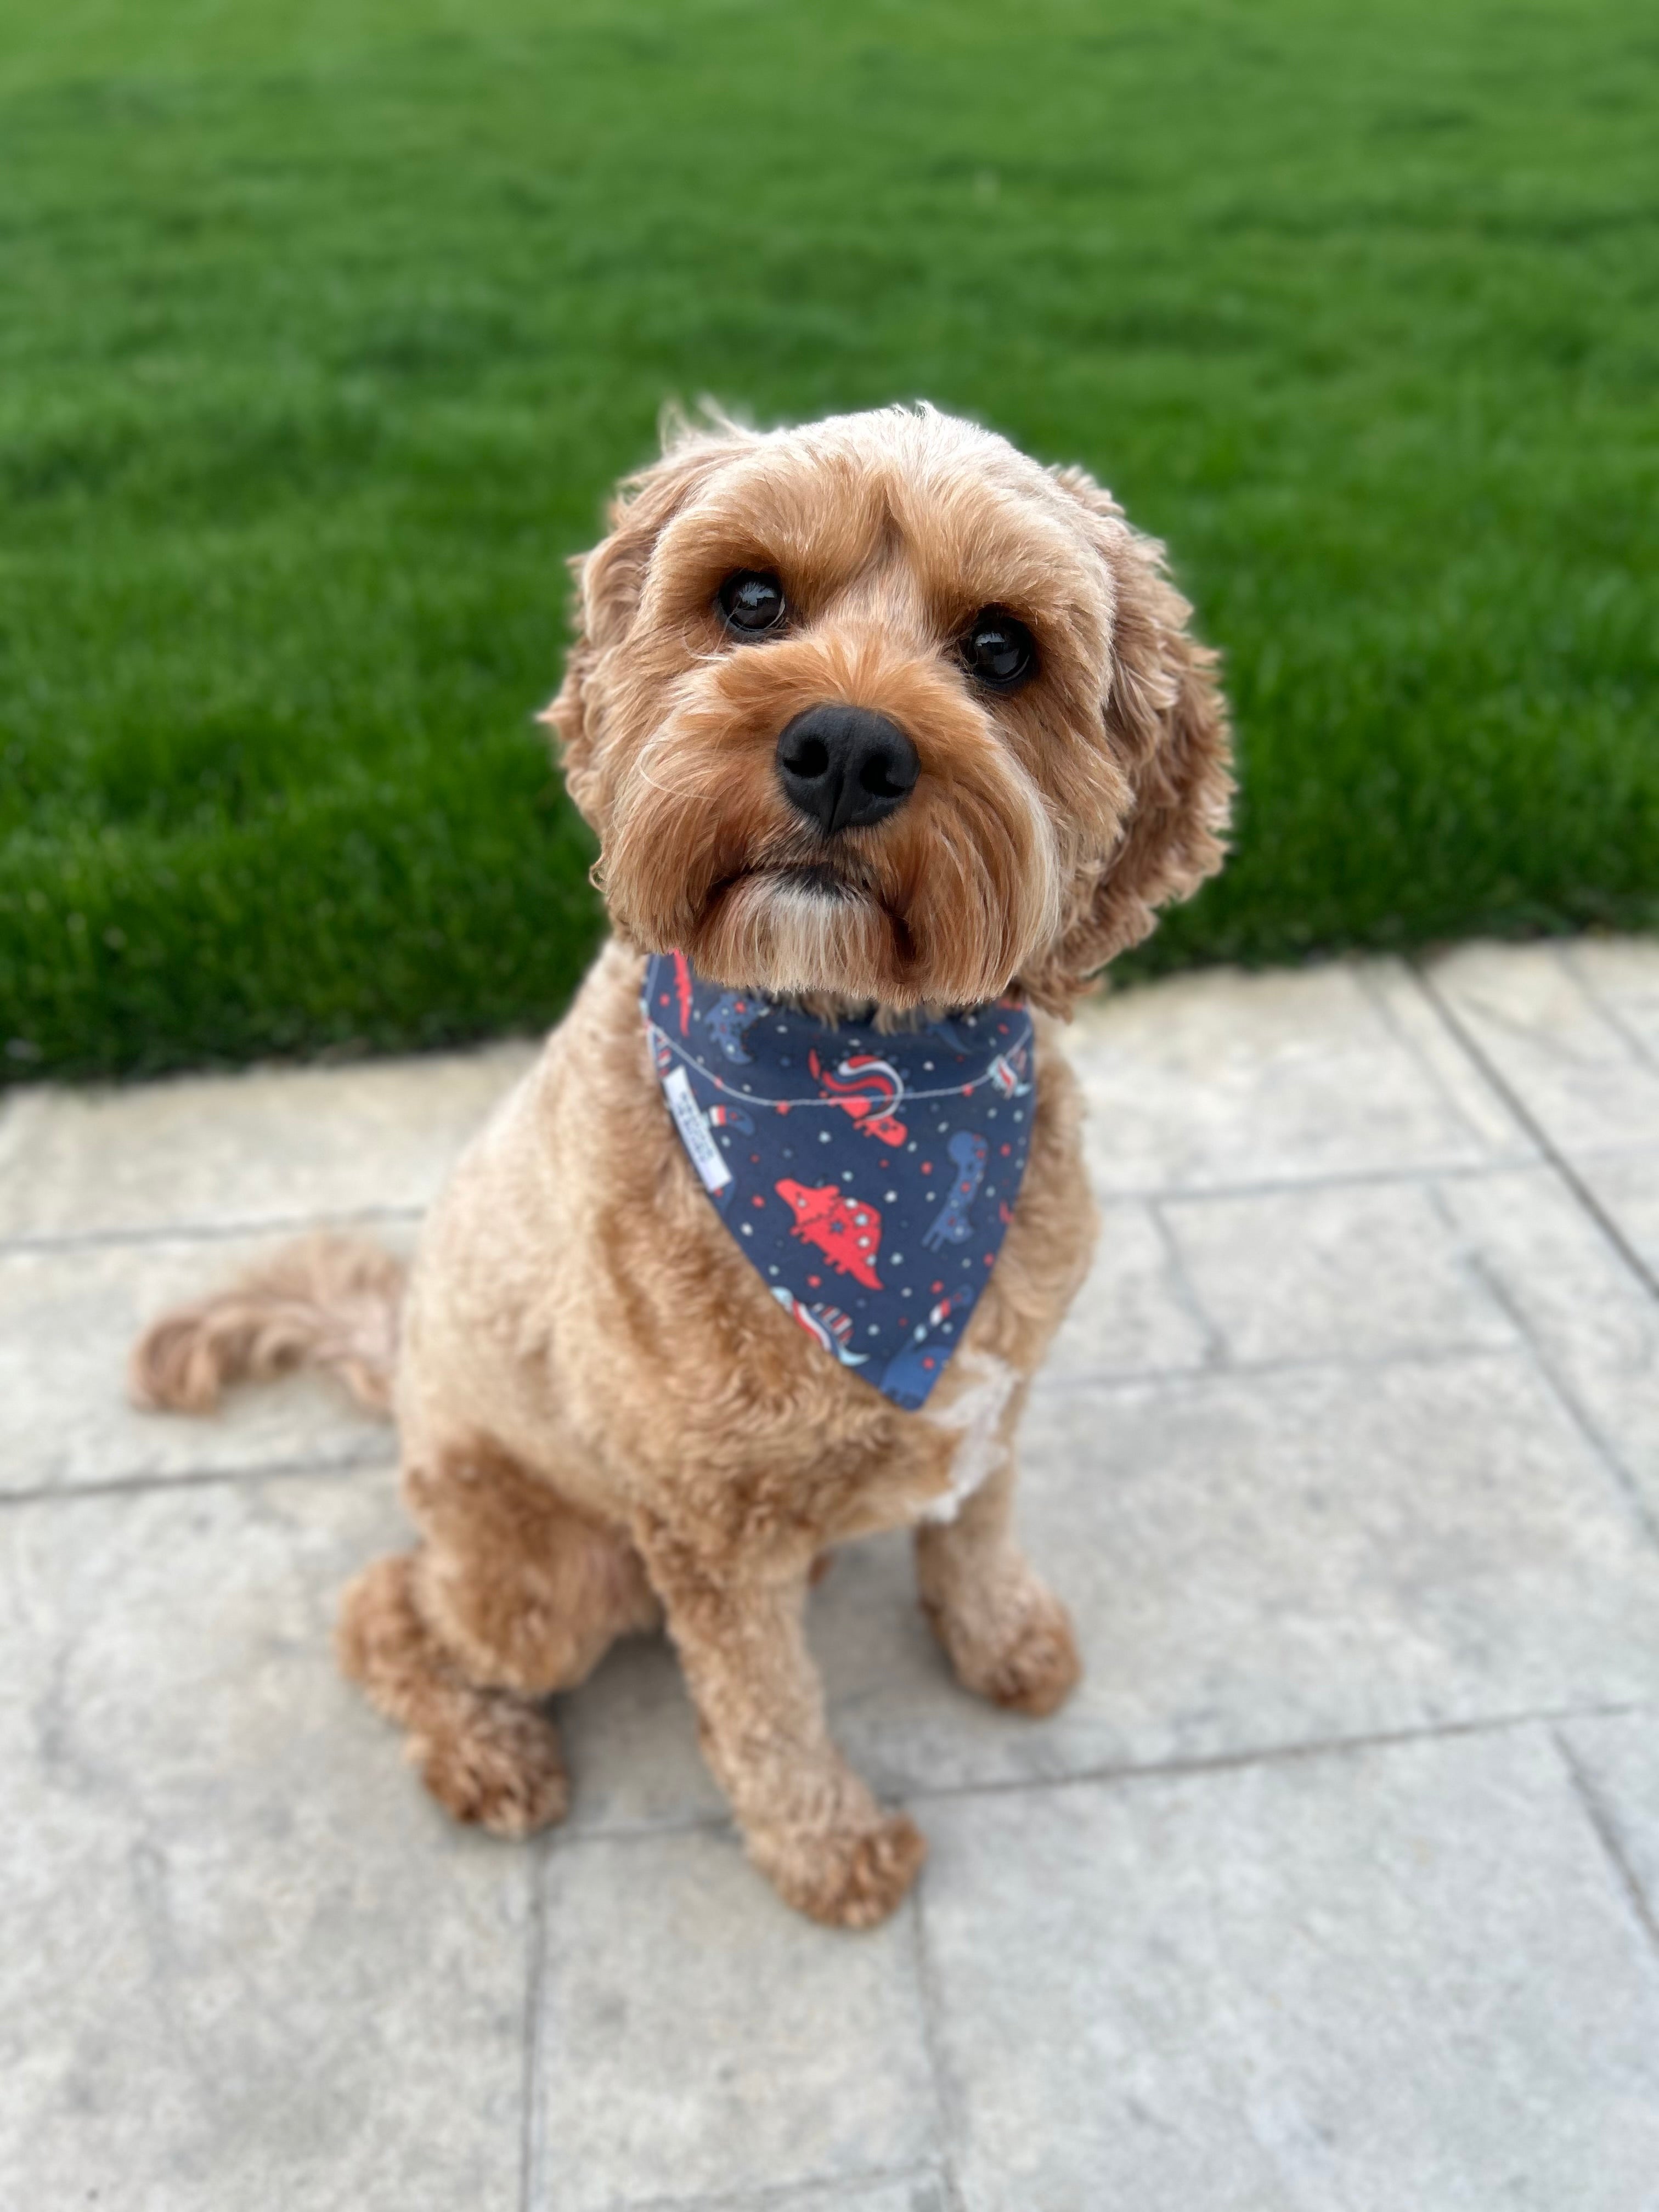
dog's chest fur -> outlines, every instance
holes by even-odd
[[[746,1541],[770,1533],[819,1543],[951,1511],[1004,1463],[1024,1391],[1086,1268],[1095,1222],[1081,1159],[1078,1090],[1048,1024],[1039,1027],[1037,1104],[1026,1177],[998,1262],[947,1373],[921,1413],[903,1413],[830,1358],[775,1304],[700,1186],[664,1105],[637,1006],[642,961],[614,944],[606,949],[532,1074],[472,1149],[433,1218],[412,1288],[410,1326],[427,1334],[465,1331],[479,1410],[501,1442],[569,1492],[581,1462],[603,1470],[603,1480],[581,1485],[596,1505],[620,1492],[638,1511],[672,1490],[679,1514],[690,1500]],[[467,1306],[497,1317],[485,1342],[468,1323]],[[514,1326],[501,1326],[503,1284],[513,1285]],[[546,1466],[550,1433],[561,1463]]]

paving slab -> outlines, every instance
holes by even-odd
[[[1042,1396],[1029,1414],[1020,1522],[1030,1553],[1066,1599],[1079,1626],[1086,1672],[1067,1707],[1044,1723],[1000,1714],[953,1689],[915,1614],[902,1543],[853,1554],[817,1593],[812,1620],[842,1741],[888,1789],[1048,1776],[1171,1760],[1218,1759],[1325,1740],[1653,1698],[1659,1691],[1659,1553],[1620,1487],[1522,1355],[1488,1353],[1369,1370],[1308,1370]]]
[[[48,1085],[14,1091],[0,1103],[0,1242],[247,1226],[380,1211],[419,1212],[435,1197],[456,1156],[502,1092],[534,1059],[535,1045],[512,1042],[474,1052],[340,1066],[258,1070],[233,1078],[185,1078],[141,1086],[76,1091]]]
[[[1162,1206],[1194,1299],[1210,1320],[1228,1357],[1239,1363],[1335,1360],[1362,1362],[1513,1346],[1516,1327],[1470,1261],[1465,1243],[1429,1182],[1413,1180],[1326,1184],[1299,1189],[1169,1200]]]
[[[1396,963],[1342,963],[1261,975],[1210,970],[1146,989],[1109,995],[1079,1015],[1067,1044],[1090,1106],[1085,1139],[1097,1188],[1107,1196],[1498,1164],[1531,1157],[1534,1147],[1498,1097],[1449,1036],[1407,970]]]
[[[1500,2205],[1551,2212],[1650,2212],[1659,2162],[1659,1956],[1633,1936],[1629,1904],[1547,1735],[1518,1732],[1269,1764],[1227,1774],[944,1802],[928,1808],[935,1853],[924,1911],[963,2212],[1494,2212]]]
[[[1659,1552],[1620,1485],[1522,1352],[1380,1367],[1223,1374],[1112,1389],[1084,1386],[1036,1393],[1024,1427],[1020,1525],[1030,1553],[1073,1609],[1085,1662],[1083,1682],[1058,1717],[1040,1723],[996,1711],[957,1687],[915,1603],[908,1540],[898,1535],[845,1548],[809,1602],[808,1635],[823,1672],[834,1730],[848,1753],[890,1799],[913,1790],[1036,1780],[1177,1760],[1210,1760],[1375,1734],[1659,1698]],[[579,1823],[628,1828],[710,1814],[719,1803],[696,1757],[692,1717],[665,1650],[641,1644],[616,1655],[564,1705]]]
[[[748,1868],[730,1835],[696,1830],[607,1844],[572,1838],[555,1840],[545,1869],[546,1972],[535,2071],[538,2107],[530,2202],[536,2212],[611,2212],[614,2207],[803,2185],[855,2185],[933,2160],[940,2150],[911,1906],[875,1932],[853,1941],[819,1929],[785,1908]]]
[[[0,2204],[123,2207],[139,2212],[518,2212],[531,1860],[456,1830],[421,1800],[387,1731],[334,1672],[329,1634],[339,1584],[396,1531],[391,1480],[384,1472],[15,1504],[0,1515],[0,1766],[5,1776],[7,1875],[0,1894]]]
[[[1436,963],[1430,971],[1431,988],[1552,1143],[1571,1157],[1659,1142],[1659,1057],[1645,1042],[1659,963],[1659,945],[1627,945],[1611,961],[1592,945],[1574,951],[1554,943],[1525,946],[1467,945]]]
[[[225,1285],[289,1240],[283,1231],[254,1237],[159,1237],[135,1242],[0,1249],[0,1492],[195,1476],[211,1471],[252,1471],[304,1463],[320,1466],[384,1461],[391,1449],[386,1425],[362,1412],[339,1382],[308,1374],[286,1377],[273,1385],[230,1390],[210,1419],[139,1413],[127,1401],[125,1380],[128,1353],[144,1325],[167,1308]],[[378,1223],[375,1240],[390,1249],[407,1253],[415,1238],[413,1220]]]
[[[915,1606],[907,1539],[848,1547],[808,1606],[836,1735],[883,1794],[910,1805],[934,1845],[917,1894],[885,1930],[852,1939],[795,1920],[749,1869],[702,1759],[678,1667],[659,1638],[623,1646],[559,1709],[576,1791],[571,1826],[537,1847],[499,1846],[450,1827],[331,1660],[337,1588],[363,1559],[408,1540],[389,1469],[392,1440],[325,1383],[235,1394],[211,1422],[138,1419],[119,1396],[126,1344],[151,1311],[209,1288],[297,1225],[364,1218],[397,1243],[532,1048],[0,1100],[0,1756],[10,1878],[0,1889],[0,2204],[131,2203],[148,2212],[526,2207],[566,2212],[1069,2212],[1069,2207],[1650,2210],[1659,2100],[1659,945],[1465,948],[1420,977],[1396,961],[1182,981],[1110,998],[1076,1025],[1103,1240],[1027,1417],[1020,1516],[1030,1551],[1073,1607],[1088,1670],[1073,1705],[1048,1723],[994,1712],[956,1686]]]

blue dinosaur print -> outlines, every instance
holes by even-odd
[[[751,1056],[743,1044],[744,1035],[750,1025],[769,1010],[769,1001],[757,994],[726,991],[708,1011],[702,1019],[728,1061],[750,1065]]]
[[[985,1136],[964,1129],[951,1135],[946,1150],[957,1165],[957,1175],[946,1202],[923,1233],[922,1243],[937,1249],[947,1243],[959,1244],[966,1241],[971,1231],[969,1212],[985,1174],[988,1147]]]

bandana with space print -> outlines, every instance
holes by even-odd
[[[1018,1000],[999,1000],[902,1035],[884,1036],[858,1021],[831,1027],[783,1004],[703,982],[678,951],[649,959],[641,1000],[665,1101],[692,1164],[734,1238],[779,1304],[821,1348],[908,1411],[922,1406],[951,1354],[996,1261],[1024,1172],[1034,1104],[1031,1016]]]

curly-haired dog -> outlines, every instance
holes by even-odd
[[[344,1668],[404,1729],[429,1789],[459,1817],[517,1835],[562,1815],[568,1788],[547,1695],[582,1680],[615,1638],[666,1621],[694,1696],[703,1746],[758,1864],[789,1902],[824,1922],[867,1926],[895,1907],[924,1856],[912,1822],[880,1807],[830,1741],[801,1616],[818,1555],[867,1531],[914,1526],[920,1599],[962,1683],[1009,1708],[1048,1714],[1078,1676],[1071,1626],[1013,1537],[1014,1431],[1030,1381],[1085,1272],[1093,1233],[1075,1090],[1055,1033],[1096,972],[1218,866],[1231,787],[1224,707],[1155,546],[1080,470],[1046,471],[986,430],[929,410],[887,410],[762,434],[723,422],[678,434],[623,492],[607,538],[580,562],[580,632],[553,707],[570,793],[601,840],[600,883],[616,932],[533,1069],[472,1145],[429,1218],[403,1297],[383,1257],[326,1239],[150,1331],[134,1357],[142,1400],[202,1407],[226,1380],[310,1358],[340,1367],[371,1400],[390,1388],[417,1547],[371,1566],[346,1594],[338,1643]],[[816,1037],[798,1104],[752,1080],[757,1008],[773,1048]],[[966,1097],[935,1184],[927,1102]],[[873,1243],[902,1172],[923,1230]],[[814,1185],[834,1122],[853,1161]]]

